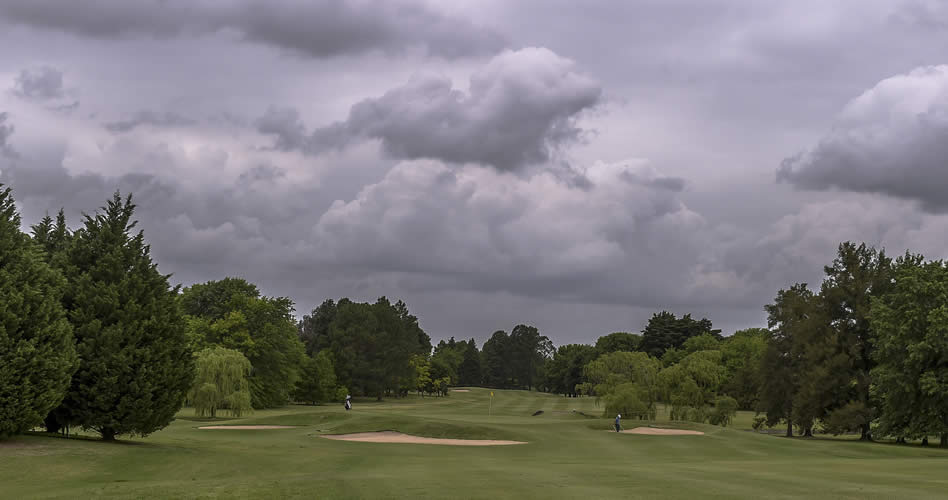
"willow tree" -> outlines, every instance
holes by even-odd
[[[196,373],[194,383],[188,395],[188,401],[194,408],[197,415],[203,417],[216,417],[219,410],[229,411],[231,416],[238,417],[251,410],[251,398],[248,379],[252,368],[250,361],[238,351],[216,346],[200,350],[195,356]]]

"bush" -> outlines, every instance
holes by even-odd
[[[736,415],[738,404],[737,400],[729,396],[719,396],[714,401],[714,405],[708,415],[708,419],[711,424],[725,427],[730,423],[732,418]]]
[[[636,383],[625,383],[616,387],[613,392],[603,398],[606,404],[605,415],[610,417],[619,414],[625,415],[629,418],[633,418],[645,420],[653,420],[655,417],[655,409],[649,407],[642,396],[642,390]]]

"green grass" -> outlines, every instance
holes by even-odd
[[[609,433],[612,420],[603,417],[591,398],[572,399],[523,391],[496,391],[491,414],[488,418],[488,390],[476,389],[444,398],[409,398],[378,403],[358,400],[348,414],[340,405],[259,411],[240,419],[193,419],[191,410],[183,410],[179,419],[155,435],[113,443],[28,434],[0,445],[0,498],[374,498],[802,498],[865,499],[945,498],[948,494],[948,450],[828,439],[789,439],[748,432],[752,415],[740,414],[733,428],[661,421],[653,424],[703,430],[705,436],[646,436]],[[478,447],[359,443],[320,439],[319,434],[391,430],[424,436],[528,441],[527,445]],[[208,423],[297,425],[292,429],[243,431],[196,429]],[[624,421],[626,429],[648,423]]]

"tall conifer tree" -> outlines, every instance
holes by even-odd
[[[68,421],[99,432],[106,441],[122,434],[146,435],[168,425],[181,406],[194,377],[194,363],[188,346],[184,322],[176,301],[177,289],[169,287],[168,276],[160,274],[141,233],[131,233],[137,223],[131,219],[135,208],[130,196],[123,200],[117,191],[100,213],[85,216],[84,227],[76,232],[69,247],[70,282],[65,301],[74,330],[80,364],[63,404]]]
[[[45,262],[42,250],[20,231],[20,220],[9,188],[0,190],[0,437],[24,431],[42,423],[49,410],[60,403],[76,368],[76,353],[70,327],[61,304],[61,298],[65,284],[63,277]]]

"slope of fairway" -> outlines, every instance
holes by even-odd
[[[736,429],[665,421],[652,423],[658,427],[703,431],[705,435],[664,436],[609,433],[612,424],[590,398],[566,398],[523,391],[496,391],[492,403],[487,390],[472,387],[468,393],[452,393],[448,398],[410,398],[377,402],[357,400],[349,413],[339,405],[261,411],[240,419],[197,420],[185,409],[171,426],[149,437],[115,443],[25,435],[0,445],[0,498],[580,498],[943,498],[948,490],[948,450],[843,441],[786,439]],[[388,431],[433,438],[526,441],[524,445],[471,447],[355,442],[320,439],[321,435],[369,432]],[[273,425],[296,426],[288,429],[210,431],[197,428],[208,425]],[[647,423],[623,422],[627,430]]]

